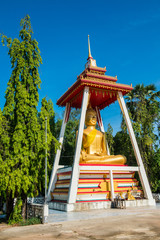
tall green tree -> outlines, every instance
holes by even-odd
[[[130,116],[132,120],[133,127],[136,135],[143,161],[148,176],[153,190],[156,191],[156,189],[160,187],[158,178],[156,180],[155,170],[159,166],[160,162],[158,151],[157,145],[158,135],[156,134],[157,130],[155,129],[157,125],[155,124],[158,122],[160,114],[160,100],[159,102],[160,95],[160,91],[157,91],[155,86],[152,84],[145,87],[142,83],[135,86],[133,91],[128,94],[126,98]]]
[[[0,108],[0,198],[4,201],[6,198],[6,194],[9,195],[8,191],[7,193],[6,190],[8,185],[9,179],[10,170],[6,161],[5,162],[6,158],[8,161],[10,154],[9,148],[10,148],[9,144],[10,140],[9,133],[9,125],[7,120]],[[7,209],[10,213],[13,209],[13,200],[12,198],[8,198],[10,199],[10,203],[8,200]]]
[[[41,133],[41,126],[38,120],[37,114],[38,116],[37,108],[39,97],[38,91],[41,81],[39,76],[38,69],[42,61],[39,48],[38,47],[38,42],[32,38],[33,34],[31,26],[30,18],[28,15],[20,21],[21,29],[19,34],[19,38],[12,39],[2,35],[2,42],[3,44],[7,43],[9,56],[11,60],[12,73],[8,83],[8,85],[5,96],[6,100],[3,113],[6,123],[6,128],[5,135],[8,139],[6,144],[7,154],[3,154],[3,159],[0,157],[0,164],[1,168],[0,175],[0,184],[2,185],[2,179],[5,173],[7,176],[5,179],[5,185],[3,182],[3,188],[7,194],[7,203],[11,201],[15,198],[21,198],[23,203],[22,214],[25,218],[27,195],[33,196],[38,193],[38,179],[39,171],[42,167],[39,158],[39,152],[42,148]],[[8,218],[11,213],[9,209],[8,214]]]

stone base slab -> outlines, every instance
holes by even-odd
[[[51,202],[49,204],[49,208],[51,209],[63,211],[67,212],[74,211],[83,211],[87,210],[104,209],[108,209],[112,207],[112,202],[110,201],[103,201],[101,202],[87,202],[75,203],[67,204],[69,203]],[[134,207],[151,206],[155,206],[156,204],[155,199],[149,199],[151,200],[146,199],[142,199],[140,200],[131,200],[133,201],[126,200],[126,207]]]

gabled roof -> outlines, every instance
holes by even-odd
[[[96,106],[100,109],[102,109],[109,105],[117,100],[117,95],[118,91],[121,91],[123,95],[127,94],[129,92],[133,89],[132,86],[123,84],[117,83],[117,77],[114,77],[105,75],[106,69],[107,68],[102,68],[95,66],[96,67],[90,66],[88,66],[77,78],[76,82],[58,99],[57,104],[59,106],[65,106],[67,102],[69,102],[73,108],[81,108],[82,99],[85,86],[88,86],[90,90],[90,101],[93,108],[97,107]]]

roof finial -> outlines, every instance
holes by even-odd
[[[88,57],[86,65],[85,63],[85,68],[87,68],[91,66],[94,67],[96,67],[96,60],[94,59],[93,58],[91,55],[90,43],[89,36],[88,34]]]
[[[88,53],[88,58],[92,58],[91,54],[90,45],[89,34],[88,37],[88,51],[89,55]]]

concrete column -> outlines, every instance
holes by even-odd
[[[67,121],[69,116],[70,110],[70,104],[68,103],[67,102],[66,106],[63,120],[60,133],[59,137],[60,149],[58,149],[54,160],[52,171],[49,184],[47,197],[47,201],[50,201],[51,199],[50,191],[54,188],[55,184],[57,178],[56,177],[58,167],[61,153],[64,137],[65,130]]]
[[[44,204],[43,207],[43,214],[42,221],[43,225],[44,223],[48,223],[48,217],[49,213],[48,204]]]
[[[77,139],[76,146],[75,154],[74,159],[72,171],[72,173],[70,185],[68,200],[68,203],[75,203],[76,201],[77,191],[78,187],[79,175],[79,162],[81,149],[82,141],[84,126],[86,112],[88,100],[89,92],[89,87],[85,87],[84,90],[82,103],[81,112],[80,121],[79,126]]]
[[[110,175],[110,179],[111,191],[111,200],[114,201],[114,187],[113,178],[113,174],[112,170],[109,171]]]
[[[123,97],[122,92],[118,92],[118,101],[121,109],[124,116],[125,120],[127,126],[131,141],[134,151],[135,156],[137,161],[137,163],[139,167],[139,174],[141,181],[144,192],[144,195],[147,199],[152,200],[153,200],[153,198],[152,194],[148,180],[144,167],[142,159],[140,153],[139,149],[135,136],[132,126],[131,121],[129,117],[128,110],[127,110],[125,102]]]

